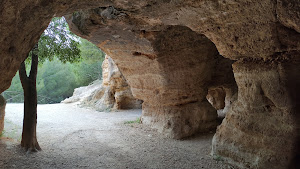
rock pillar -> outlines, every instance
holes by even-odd
[[[213,74],[216,61],[219,55],[213,43],[204,36],[196,33],[185,27],[177,26],[170,27],[159,33],[155,34],[154,38],[151,42],[153,47],[156,52],[155,61],[158,65],[157,76],[152,76],[156,87],[151,89],[151,92],[148,92],[149,95],[145,95],[144,89],[153,87],[137,86],[140,90],[132,90],[138,92],[136,95],[140,95],[144,101],[143,106],[142,123],[150,125],[166,135],[173,138],[180,138],[192,135],[197,132],[201,132],[208,131],[216,127],[216,120],[217,116],[216,111],[206,100],[207,88]]]
[[[229,162],[235,164],[241,168],[271,168],[276,169],[291,168],[295,167],[295,163],[299,160],[299,138],[300,132],[299,127],[300,117],[299,119],[300,87],[300,75],[299,77],[300,68],[299,59],[283,60],[274,61],[250,60],[245,60],[234,63],[233,68],[238,88],[238,99],[231,107],[222,123],[218,128],[213,140],[212,154]]]

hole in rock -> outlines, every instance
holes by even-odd
[[[233,71],[231,66],[233,62],[233,61],[230,60],[223,57],[223,56],[219,55],[215,66],[214,72],[211,79],[212,79],[210,83],[208,88],[208,92],[206,98],[211,105],[217,110],[218,118],[218,122],[221,124],[227,113],[229,111],[232,104],[237,98],[237,90],[238,90],[236,82],[234,78]]]
[[[237,98],[237,92],[236,90],[231,88],[217,87],[213,87],[208,89],[208,93],[206,97],[206,98],[211,105],[217,110],[218,118],[218,123],[221,124],[227,113],[229,111],[232,104]]]

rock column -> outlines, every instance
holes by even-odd
[[[229,162],[235,164],[241,168],[276,168],[280,169],[285,168],[293,168],[299,157],[299,137],[300,133],[299,126],[300,81],[299,71],[300,72],[299,60],[292,59],[275,61],[249,60],[245,60],[234,63],[233,68],[235,77],[238,87],[238,99],[232,106],[222,123],[218,128],[213,140],[212,154]],[[291,55],[297,55],[299,59],[299,53]]]
[[[180,138],[192,135],[197,132],[201,132],[208,131],[216,127],[216,120],[217,116],[216,111],[208,102],[205,98],[207,94],[207,88],[213,74],[216,61],[218,57],[218,53],[213,43],[204,36],[196,33],[185,27],[178,26],[170,27],[159,33],[155,33],[155,38],[151,41],[153,47],[156,52],[156,56],[155,60],[159,68],[158,72],[161,78],[154,80],[160,85],[155,88],[153,88],[149,96],[144,95],[143,90],[139,90],[141,95],[145,101],[143,105],[142,123],[150,125],[166,135],[173,138]],[[137,88],[142,89],[142,85]]]

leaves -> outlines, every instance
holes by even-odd
[[[53,18],[48,27],[41,36],[38,43],[39,43],[38,53],[39,57],[40,63],[44,62],[47,59],[51,61],[52,60],[56,57],[57,58],[64,63],[69,62],[78,62],[80,59],[80,50],[78,47],[80,38],[71,32],[70,31],[66,22],[64,18],[62,17],[60,18]]]
[[[86,40],[80,39],[79,47],[81,51],[81,58],[79,62],[68,63],[64,63],[60,61],[61,60],[54,56],[50,62],[49,59],[45,59],[43,64],[39,66],[37,77],[37,81],[38,103],[41,104],[58,103],[65,99],[73,94],[74,89],[78,87],[87,85],[94,81],[94,80],[101,79],[102,72],[102,68],[101,66],[104,59],[105,54],[94,45]],[[23,90],[19,78],[18,72],[13,79],[11,85],[9,89],[2,93],[8,102],[23,102]]]
[[[31,56],[32,52],[39,55],[39,63],[40,63],[37,75],[37,81],[38,103],[57,103],[72,95],[74,88],[81,86],[87,85],[97,79],[101,79],[102,71],[101,65],[105,55],[98,47],[87,41],[78,37],[71,32],[64,18],[53,18],[51,22],[40,38],[38,44],[38,50],[31,51],[27,60],[26,61],[26,65],[31,64]],[[19,78],[19,74],[17,73],[13,80],[10,88],[2,93],[8,102],[23,102],[23,90]],[[31,68],[27,66],[27,70]]]

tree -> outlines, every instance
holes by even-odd
[[[80,60],[80,51],[78,47],[79,42],[77,37],[69,31],[68,26],[64,18],[53,18],[48,27],[41,36],[37,44],[33,48],[29,54],[29,58],[31,55],[31,67],[29,75],[27,76],[25,61],[20,64],[19,75],[24,93],[24,114],[22,136],[21,146],[27,150],[34,151],[41,150],[36,137],[37,111],[37,96],[36,81],[38,68],[39,58],[41,63],[47,59],[51,61],[55,57],[64,63],[69,62],[74,62]]]
[[[80,38],[80,42],[79,46],[80,52],[80,61],[71,63],[68,62],[64,64],[59,59],[55,58],[51,61],[47,60],[38,65],[38,69],[36,83],[37,87],[37,100],[38,104],[47,104],[58,103],[68,97],[72,96],[74,89],[81,86],[85,86],[98,79],[101,79],[102,75],[102,68],[101,66],[104,59],[105,55],[99,48],[90,42],[84,39]],[[5,98],[7,102],[20,103],[24,102],[24,94],[20,79],[18,72],[13,79],[10,88],[2,93]],[[26,65],[28,73],[30,67]]]

